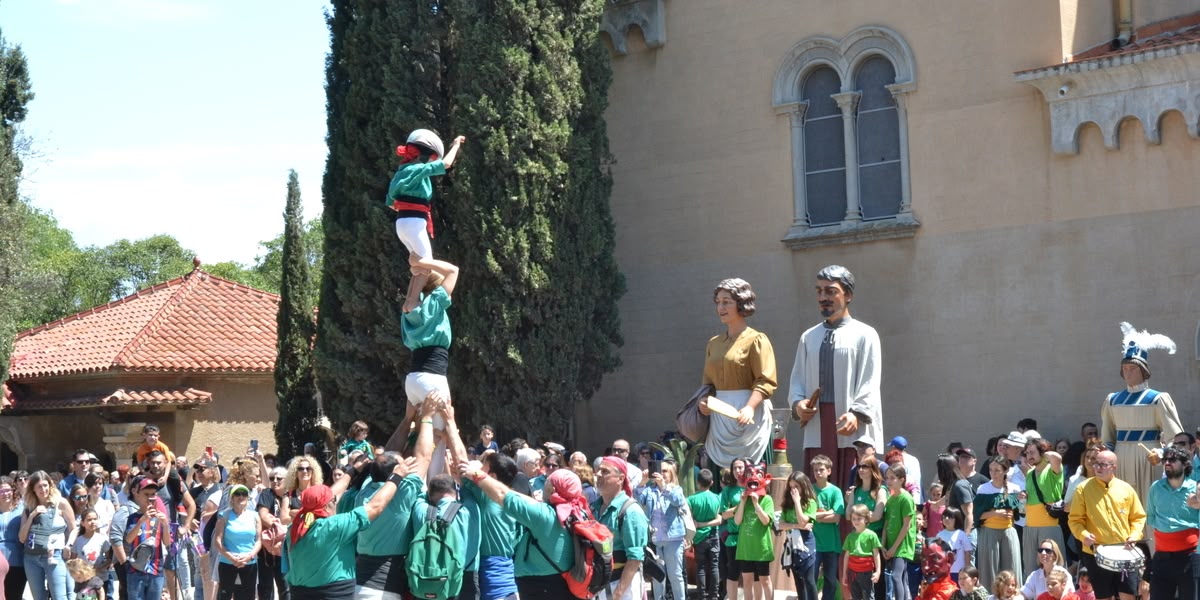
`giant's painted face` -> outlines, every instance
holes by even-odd
[[[955,555],[953,551],[948,551],[943,548],[941,544],[931,543],[925,546],[922,551],[922,560],[921,567],[924,578],[928,581],[939,579],[948,575],[954,562]]]

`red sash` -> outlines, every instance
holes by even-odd
[[[392,210],[399,211],[404,210],[422,212],[426,221],[426,226],[427,232],[430,238],[434,238],[434,227],[432,222],[430,205],[405,202],[398,200],[394,200],[391,206]]]
[[[873,556],[858,556],[850,555],[848,563],[848,570],[857,573],[874,573],[875,564]]]
[[[1163,532],[1154,530],[1155,548],[1158,551],[1176,552],[1185,551],[1195,551],[1197,547],[1198,533],[1200,533],[1196,528],[1191,528],[1175,532]]]

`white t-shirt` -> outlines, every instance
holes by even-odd
[[[111,547],[107,534],[102,534],[98,531],[89,538],[78,536],[75,540],[72,550],[75,555],[95,566],[104,560],[108,554]]]
[[[966,553],[972,551],[972,544],[969,536],[962,529],[950,531],[944,529],[937,534],[936,538],[945,541],[955,553],[955,560],[951,568],[951,573],[959,573],[965,565]]]
[[[1024,586],[1021,591],[1025,598],[1029,600],[1035,600],[1041,594],[1047,591],[1046,579],[1044,570],[1039,566],[1027,578]],[[1073,579],[1065,568],[1061,566],[1055,565],[1053,571],[1060,571],[1067,575],[1066,580],[1066,589],[1064,594],[1074,593],[1075,589]]]

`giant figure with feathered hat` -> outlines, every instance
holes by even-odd
[[[1136,330],[1129,322],[1122,322],[1123,348],[1120,374],[1126,385],[1124,390],[1108,395],[1101,408],[1101,439],[1113,448],[1118,457],[1117,477],[1131,484],[1144,500],[1150,486],[1161,474],[1149,451],[1160,447],[1160,440],[1170,441],[1183,430],[1174,401],[1168,393],[1151,389],[1148,383],[1151,373],[1148,363],[1148,351],[1163,349],[1174,355],[1176,344],[1168,336]]]

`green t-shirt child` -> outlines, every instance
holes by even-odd
[[[770,562],[774,560],[773,544],[771,523],[763,524],[756,512],[750,504],[749,500],[743,510],[743,517],[738,533],[736,560]],[[764,513],[768,515],[774,515],[774,503],[770,495],[764,494],[758,503]]]

